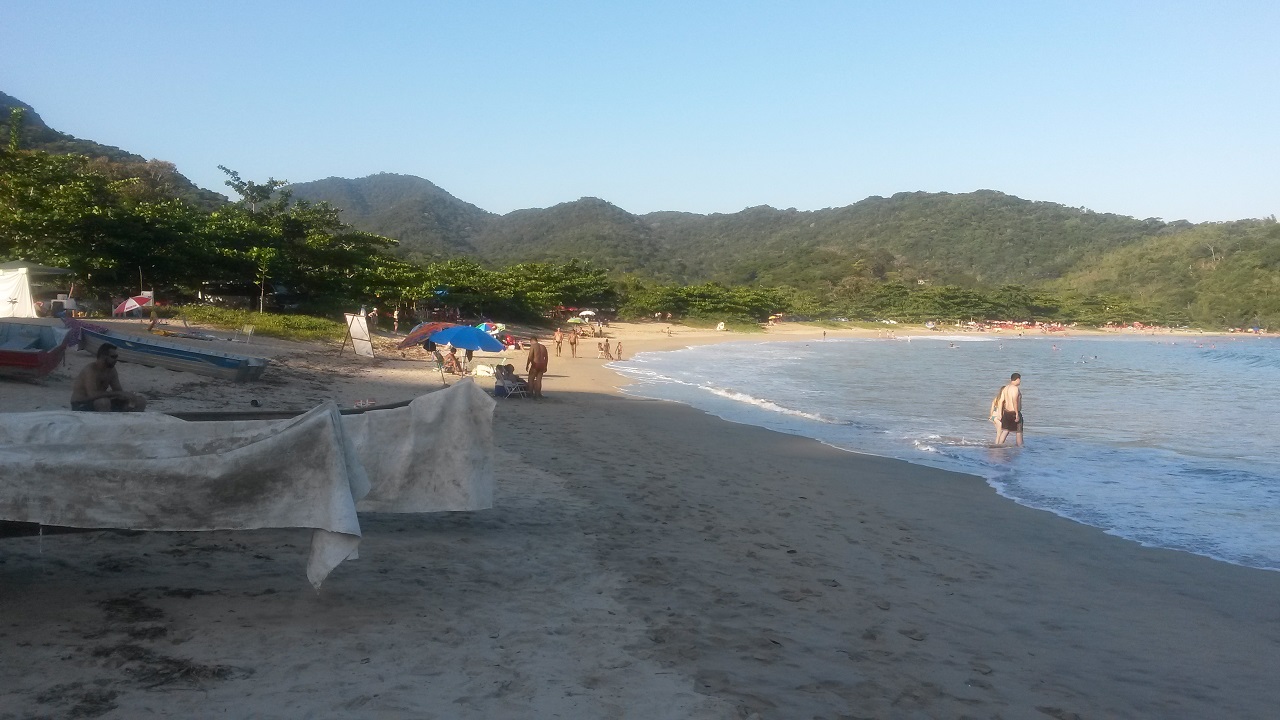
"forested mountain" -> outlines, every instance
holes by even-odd
[[[335,177],[287,186],[296,198],[315,202],[326,201],[340,209],[342,220],[364,231],[401,240],[400,254],[408,260],[428,261],[451,257],[480,255],[471,242],[491,220],[497,216],[456,198],[427,180],[414,176],[383,173],[355,180]]]
[[[470,256],[492,263],[580,258],[613,270],[637,272],[671,280],[795,285],[833,283],[850,276],[969,285],[1037,282],[1057,278],[1090,259],[1116,248],[1190,228],[1190,224],[1143,220],[1022,199],[989,190],[966,193],[900,193],[891,198],[873,197],[845,207],[803,212],[760,206],[731,214],[653,213],[637,217],[601,199],[585,198],[544,209],[520,210],[501,216],[482,211],[418,177],[382,174],[356,180],[330,179],[290,186],[298,198],[327,201],[343,210],[343,219],[360,229],[398,239],[401,253],[408,257]]]
[[[7,142],[10,137],[11,111],[15,108],[23,109],[23,120],[20,135],[20,147],[30,150],[38,150],[54,154],[80,154],[91,158],[91,168],[114,180],[130,178],[140,178],[131,191],[140,198],[153,199],[164,197],[179,197],[202,209],[212,210],[228,202],[225,197],[195,185],[178,171],[172,163],[159,160],[150,160],[116,147],[78,138],[49,128],[32,107],[0,91],[0,141]]]
[[[1280,322],[1280,228],[1274,218],[1198,224],[1134,218],[1023,199],[987,189],[961,194],[913,192],[865,199],[847,206],[810,211],[759,206],[728,214],[667,212],[633,215],[604,200],[590,197],[549,207],[497,215],[463,201],[423,178],[385,173],[358,179],[334,178],[288,186],[295,200],[330,203],[353,228],[400,242],[388,251],[414,264],[456,259],[441,276],[475,275],[482,265],[493,268],[523,263],[585,261],[632,288],[697,286],[703,294],[720,292],[705,283],[780,290],[787,306],[806,314],[905,313],[926,317],[973,317],[982,293],[995,293],[992,307],[1013,308],[1013,314],[1055,317],[1053,307],[1074,307],[1068,316],[1102,318],[1110,308],[1124,308],[1118,317],[1181,318],[1207,323]],[[97,178],[86,185],[117,202],[137,228],[110,239],[130,258],[102,258],[123,267],[157,262],[168,239],[203,224],[165,205],[177,197],[204,211],[226,207],[222,196],[195,187],[171,165],[48,129],[32,108],[0,92],[0,139],[7,137],[10,107],[25,110],[18,146],[30,150],[87,155],[93,159],[81,170]],[[342,231],[328,206],[301,204],[300,217],[322,218],[326,236],[364,249],[388,245]],[[203,243],[215,255],[228,241],[216,212]],[[277,187],[241,182],[247,190],[267,193],[254,202],[265,202]],[[251,259],[264,269],[276,262],[265,248]],[[87,213],[84,222],[106,222],[110,214]],[[28,240],[0,236],[0,248]],[[391,258],[369,257],[370,268]],[[1043,291],[1057,296],[1053,302],[1035,294]],[[170,226],[146,215],[155,210]],[[16,218],[29,225],[39,217]],[[131,184],[109,182],[137,177]]]
[[[1084,294],[1121,293],[1151,308],[1181,308],[1188,319],[1225,325],[1280,319],[1280,223],[1270,219],[1196,225],[1176,234],[1151,237],[1100,256],[1052,284],[1055,288]]]
[[[1198,224],[1129,217],[1022,199],[988,189],[962,194],[916,192],[868,198],[848,206],[812,211],[755,206],[730,215],[659,212],[635,216],[601,199],[585,198],[544,209],[520,210],[501,216],[480,211],[419,178],[381,175],[355,180],[328,180],[294,187],[300,197],[328,201],[344,209],[344,219],[362,229],[396,238],[403,256],[466,256],[493,265],[532,261],[586,260],[599,267],[677,283],[719,282],[729,285],[787,286],[850,299],[885,281],[915,287],[989,288],[1012,284],[1050,288],[1058,293],[1131,298],[1138,306],[1164,317],[1236,323],[1252,317],[1280,317],[1280,226],[1272,219]],[[418,200],[405,188],[417,188]]]
[[[1143,221],[1044,202],[1030,201],[983,189],[972,193],[899,193],[891,198],[871,197],[849,206],[806,212],[759,207],[728,215],[653,214],[646,218],[657,227],[673,253],[685,260],[689,277],[709,277],[733,282],[756,281],[768,284],[827,281],[861,271],[879,279],[895,275],[900,279],[965,285],[1027,283],[1058,277],[1090,256],[1168,231],[1172,226],[1156,220]]]
[[[640,218],[598,198],[583,198],[544,209],[518,210],[495,219],[487,225],[473,243],[483,258],[499,263],[534,261],[564,261],[577,258],[614,271],[668,276],[663,246],[655,236],[652,227]]]

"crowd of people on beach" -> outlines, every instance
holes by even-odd
[[[513,365],[501,364],[491,368],[487,366],[472,368],[473,350],[465,350],[465,357],[459,358],[455,347],[445,344],[443,353],[430,338],[423,342],[423,346],[434,358],[436,367],[444,373],[462,376],[475,374],[492,375],[497,385],[510,385],[528,390],[529,396],[538,399],[542,398],[542,380],[548,369],[550,351],[535,332],[526,339],[517,337],[510,332],[499,334],[496,330],[491,332],[503,345],[505,351],[527,351],[525,365],[526,381],[518,376]],[[581,323],[569,328],[557,327],[549,337],[556,357],[562,357],[567,343],[570,358],[578,358],[578,347],[583,337],[604,337],[597,345],[597,358],[612,360],[622,359],[622,345],[620,341],[614,344],[604,331],[609,323],[604,319],[593,324]],[[393,332],[398,332],[399,318],[395,317]],[[372,318],[377,309],[366,311],[366,317]],[[494,325],[486,322],[481,325]]]

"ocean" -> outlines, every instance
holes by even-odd
[[[625,393],[687,404],[727,420],[813,438],[832,447],[982,476],[1000,495],[1146,545],[1181,550],[1248,567],[1280,571],[1280,338],[1248,336],[1078,336],[933,334],[906,338],[731,342],[667,352],[642,353],[609,366],[632,380]],[[995,430],[986,417],[990,402],[1012,372],[1022,373],[1026,446],[994,448]]]

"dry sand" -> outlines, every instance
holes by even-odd
[[[493,510],[428,516],[363,515],[361,559],[341,564],[317,593],[300,572],[309,537],[305,530],[193,533],[88,532],[0,538],[0,718],[57,717],[480,718],[1272,718],[1280,700],[1273,673],[1280,664],[1280,576],[1170,551],[1150,549],[1000,498],[979,479],[835,450],[808,440],[720,421],[691,408],[618,395],[623,380],[596,360],[593,340],[578,360],[553,357],[544,401],[504,400],[497,407],[499,495]],[[159,411],[304,407],[329,397],[343,404],[403,399],[440,385],[417,351],[371,361],[299,344],[256,339],[248,348],[277,360],[262,383],[237,386],[179,373],[121,365],[126,387],[146,392]],[[89,358],[75,352],[70,365],[42,385],[0,382],[0,408],[16,411],[65,406],[72,373]],[[739,337],[643,324],[614,326],[628,354]],[[767,337],[813,337],[821,330],[773,328]]]

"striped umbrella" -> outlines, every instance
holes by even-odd
[[[415,345],[420,345],[426,341],[430,335],[442,329],[453,327],[456,323],[433,321],[430,321],[421,323],[413,328],[397,346],[400,350]]]

